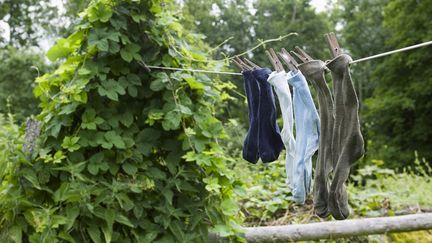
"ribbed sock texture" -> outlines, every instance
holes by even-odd
[[[271,85],[267,81],[271,70],[267,68],[263,68],[252,71],[253,76],[255,77],[258,82],[260,89],[260,99],[258,112],[259,126],[259,141],[258,145],[259,149],[259,154],[261,158],[262,162],[266,163],[274,161],[278,158],[280,153],[283,148],[283,144],[279,128],[276,121],[277,117],[275,101]]]
[[[310,190],[312,174],[312,156],[318,148],[319,142],[319,117],[307,84],[305,78],[301,72],[297,71],[288,73],[288,83],[293,86],[293,104],[296,127],[296,145],[295,158],[293,166],[293,200],[298,203],[303,204]]]
[[[332,157],[332,142],[334,118],[333,109],[334,104],[332,95],[326,82],[324,73],[325,63],[319,60],[313,60],[298,66],[308,81],[310,81],[316,90],[319,104],[320,126],[320,132],[318,156],[315,169],[314,190],[314,211],[319,217],[326,218],[329,214],[328,206],[329,186],[329,180],[328,176],[331,171],[333,166]]]
[[[346,190],[345,181],[348,179],[351,166],[364,155],[364,142],[360,129],[359,114],[358,116],[359,103],[352,81],[349,71],[349,62],[352,60],[350,56],[342,54],[332,60],[327,66],[331,71],[333,82],[335,109],[335,120],[333,132],[333,148],[334,160],[333,179],[330,187],[329,196],[329,210],[335,219],[346,219],[349,215],[348,196]]]
[[[257,163],[259,156],[259,150],[258,146],[259,138],[259,125],[258,114],[260,94],[259,85],[255,78],[253,76],[251,71],[243,71],[244,86],[248,104],[249,128],[244,142],[242,155],[245,160],[252,163]]]
[[[285,165],[287,177],[287,183],[292,190],[293,188],[293,167],[295,156],[295,140],[293,132],[294,126],[293,111],[291,93],[287,81],[287,75],[284,71],[282,72],[272,72],[269,77],[267,81],[272,84],[274,88],[278,98],[283,120],[283,127],[281,133],[282,140],[284,144],[286,151],[286,158]]]

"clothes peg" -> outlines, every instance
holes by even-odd
[[[272,56],[268,50],[265,51],[265,52],[269,59],[271,63],[274,68],[275,71],[279,71],[279,67],[276,65],[275,61]]]
[[[244,61],[246,62],[255,69],[259,69],[260,67],[248,59],[247,58],[243,58]]]
[[[285,48],[283,48],[282,47],[281,52],[278,53],[279,55],[282,59],[287,65],[290,71],[297,71],[297,68],[298,64],[292,56],[287,52]]]
[[[332,57],[335,57],[341,54],[341,50],[339,45],[335,34],[333,33],[335,32],[332,32],[325,34],[326,39],[329,46],[330,52],[331,50]]]
[[[244,63],[238,56],[233,59],[234,60],[239,64],[240,64],[241,67],[242,65],[242,70],[245,71],[249,71],[253,70],[253,68]]]
[[[276,64],[278,65],[279,69],[279,71],[285,71],[283,66],[276,53],[273,48],[270,48],[270,53],[273,57],[273,60],[274,58]]]
[[[237,61],[240,63],[249,70],[251,71],[255,69],[251,66],[247,64],[239,57],[237,57]]]
[[[244,71],[244,67],[234,59],[230,60],[243,71]]]
[[[313,58],[307,54],[304,50],[297,46],[295,48],[296,52],[292,51],[292,53],[298,57],[303,63],[313,60]]]

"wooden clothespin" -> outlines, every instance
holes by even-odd
[[[268,50],[265,51],[265,52],[269,59],[272,65],[277,72],[278,70],[278,68],[275,62],[276,61],[274,61],[272,56]]]
[[[304,63],[314,60],[312,57],[307,54],[304,50],[297,46],[295,47],[296,53],[295,51],[291,51],[291,53],[295,55],[298,58]],[[329,71],[327,67],[324,66],[324,70],[327,72]]]
[[[244,67],[234,59],[230,60],[243,71],[244,71]]]
[[[260,67],[248,59],[247,58],[243,58],[244,61],[246,62],[255,69],[259,69]]]
[[[273,48],[270,48],[268,52],[267,50],[266,53],[270,60],[272,64],[275,69],[275,71],[279,72],[281,71],[285,71],[282,64],[278,58]]]
[[[297,46],[295,48],[296,51],[291,51],[291,53],[301,60],[304,63],[308,62],[312,60],[313,60],[313,58],[307,54],[304,50]]]
[[[235,57],[235,58],[231,60],[243,71],[248,71],[253,70],[253,68],[244,63],[239,57]]]
[[[245,63],[241,58],[237,57],[237,61],[243,65],[246,69],[250,71],[251,71],[255,69],[251,66]]]
[[[330,52],[331,50],[332,57],[335,57],[341,54],[341,50],[335,34],[334,32],[330,32],[330,33],[325,34],[326,39],[329,46]]]
[[[278,53],[279,55],[282,59],[287,65],[290,71],[297,71],[298,67],[297,69],[298,63],[296,61],[289,53],[284,47],[283,49],[282,47],[281,52]]]

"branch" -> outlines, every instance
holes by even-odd
[[[315,223],[293,225],[275,226],[253,227],[245,228],[245,237],[248,242],[279,242],[302,241],[325,239],[345,238],[354,236],[378,234],[384,234],[396,232],[405,232],[432,229],[432,213],[423,213],[401,216],[356,219],[341,221],[334,221]],[[208,239],[215,239],[214,234]]]

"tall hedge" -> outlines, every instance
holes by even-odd
[[[207,61],[206,47],[197,35],[188,33],[179,23],[178,7],[174,1],[152,0],[95,0],[82,14],[82,22],[70,37],[60,39],[48,52],[49,60],[64,60],[57,70],[38,78],[34,93],[40,99],[42,112],[38,117],[42,124],[39,148],[32,154],[22,154],[18,150],[15,159],[0,163],[9,163],[8,171],[0,173],[0,242],[10,242],[206,242],[209,229],[227,236],[237,231],[236,221],[238,209],[232,198],[238,184],[225,166],[232,158],[225,154],[217,141],[226,137],[222,124],[216,117],[216,108],[227,98],[222,82],[204,75],[179,71],[146,70],[145,65],[157,65],[175,67],[211,68]]]

